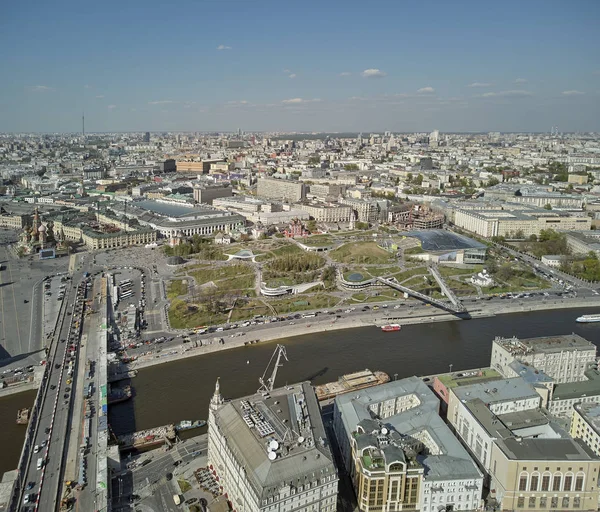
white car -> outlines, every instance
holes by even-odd
[[[34,453],[38,453],[40,449],[39,445],[35,445],[34,448]]]

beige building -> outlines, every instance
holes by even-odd
[[[539,235],[540,231],[545,229],[562,230],[591,230],[591,217],[571,216],[565,213],[559,213],[551,211],[538,212],[510,210],[467,210],[457,209],[454,213],[454,222],[456,226],[486,238],[497,236],[510,237],[521,231],[526,238],[534,234]]]
[[[142,228],[137,230],[125,231],[120,231],[112,233],[102,233],[83,227],[81,230],[81,239],[88,249],[93,250],[115,248],[152,243],[157,240],[157,234],[155,230],[146,228]]]
[[[310,217],[319,222],[330,223],[349,222],[352,214],[352,208],[349,206],[334,204],[310,204],[306,205],[301,205],[301,209],[308,213]]]
[[[487,473],[490,492],[488,504],[502,511],[597,510],[600,494],[597,486],[600,467],[600,459],[581,444],[566,434],[539,405],[540,397],[535,389],[519,377],[451,388],[448,405],[448,420],[454,428],[457,434]]]
[[[339,203],[350,207],[355,213],[357,220],[361,222],[367,222],[371,223],[377,221],[379,217],[379,209],[376,201],[348,198],[340,198]]]
[[[570,433],[573,438],[581,439],[597,456],[600,456],[600,406],[597,404],[591,404],[578,404],[574,406],[571,424]]]
[[[19,230],[23,229],[25,226],[31,222],[31,216],[27,215],[20,215],[0,214],[0,227]]]
[[[221,396],[218,382],[211,400],[208,419],[208,467],[214,474],[231,504],[231,509],[242,512],[335,512],[337,502],[338,476],[314,391],[309,382],[305,382],[225,402]]]
[[[298,202],[306,197],[306,185],[301,182],[293,180],[276,179],[270,178],[259,178],[257,184],[257,196],[262,198],[275,199],[293,202]]]

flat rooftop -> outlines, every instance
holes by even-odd
[[[554,389],[553,400],[561,400],[600,395],[600,372],[597,370],[590,369],[585,372],[585,375],[589,380],[570,383],[557,384]]]
[[[152,212],[159,215],[176,218],[188,216],[193,212],[200,213],[201,211],[194,208],[175,204],[170,204],[149,200],[135,201],[132,205],[138,208]]]
[[[521,339],[515,337],[511,338],[496,338],[493,344],[498,344],[514,356],[519,356],[537,353],[547,353],[562,352],[566,350],[596,350],[596,346],[592,343],[579,335],[573,333],[565,335],[539,337],[535,338]]]
[[[520,377],[496,380],[492,382],[477,383],[466,386],[460,386],[453,389],[454,394],[461,400],[468,401],[478,399],[485,403],[493,403],[520,400],[528,398],[540,398],[539,394],[528,384]]]
[[[495,370],[488,368],[487,369],[473,370],[452,373],[438,376],[438,380],[449,389],[460,386],[470,385],[476,383],[487,382],[495,380],[502,379],[502,376]]]

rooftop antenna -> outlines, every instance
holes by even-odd
[[[287,357],[285,346],[278,344],[268,363],[267,367],[264,372],[262,377],[259,378],[259,382],[261,385],[257,392],[265,392],[269,393],[274,389],[274,384],[278,369],[282,364],[281,359],[282,355],[286,361],[289,361]],[[265,381],[265,378],[273,361],[276,355],[277,357],[273,369],[271,376]]]

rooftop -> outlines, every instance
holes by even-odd
[[[470,385],[457,387],[452,390],[459,400],[472,401],[470,400],[478,399],[487,404],[520,400],[528,398],[540,398],[536,391],[520,377],[515,378],[496,380],[492,382],[477,383]]]
[[[422,248],[426,251],[441,251],[467,249],[486,249],[487,246],[475,240],[459,234],[440,229],[432,229],[434,230],[413,231],[403,234],[404,236],[417,238],[421,243]]]
[[[456,372],[449,374],[439,375],[438,380],[443,383],[446,388],[450,389],[459,386],[468,385],[479,382],[486,382],[501,379],[502,377],[498,372],[492,369],[488,368],[489,369],[473,370],[460,372]]]
[[[557,384],[554,389],[553,400],[561,400],[600,395],[600,373],[598,370],[590,369],[584,373],[588,378],[588,380],[570,383]]]
[[[596,346],[592,343],[579,335],[573,333],[567,335],[549,336],[524,339],[520,339],[516,337],[510,338],[504,338],[498,337],[494,340],[494,344],[500,345],[512,355],[516,357],[536,353],[548,353],[561,352],[567,350],[596,350]]]
[[[314,391],[309,382],[305,382],[273,390],[270,394],[258,394],[228,402],[216,411],[215,418],[234,456],[245,470],[251,484],[261,498],[278,494],[281,484],[299,486],[305,484],[305,478],[313,479],[315,473],[321,477],[328,474],[336,475],[335,467],[320,414],[320,410]]]

